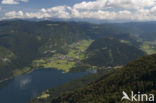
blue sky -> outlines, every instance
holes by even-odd
[[[63,5],[67,5],[71,6],[75,4],[75,3],[79,3],[83,1],[81,0],[29,0],[29,1],[25,3],[26,2],[21,2],[21,3],[17,5],[13,4],[4,4],[0,3],[0,7],[3,7],[4,8],[3,11],[15,10],[19,11],[17,10],[23,10],[27,11],[32,10],[37,10],[41,8],[49,8],[55,6]],[[87,1],[94,1],[92,0],[84,0]],[[1,3],[3,1],[1,0],[0,0]]]
[[[12,11],[21,11],[19,10],[27,12],[31,12],[35,11],[34,12],[38,10],[39,9],[44,8],[48,8],[61,5],[67,5],[71,6],[75,4],[75,3],[79,3],[83,1],[81,0],[28,0],[28,2],[21,2],[18,4],[2,4],[2,1],[4,0],[0,0],[0,18],[5,18],[5,13]],[[85,0],[88,1],[94,1],[92,0]],[[21,0],[16,0],[19,1]]]
[[[57,18],[63,19],[88,20],[92,19],[96,20],[125,21],[151,21],[156,20],[156,0],[0,0],[0,20],[18,18],[23,18],[21,19],[28,18],[48,19]]]

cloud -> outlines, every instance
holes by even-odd
[[[116,9],[138,9],[142,8],[151,7],[155,5],[156,3],[156,1],[154,0],[108,0],[107,4],[105,5],[108,7]]]
[[[154,6],[156,4],[156,0],[95,0],[97,1],[93,1],[87,2],[85,1],[74,5],[74,8],[77,9],[111,9],[109,8],[116,9],[137,9],[141,8],[150,7]]]
[[[2,0],[1,3],[2,4],[7,4],[12,5],[19,4],[21,2],[28,2],[30,0]]]
[[[77,3],[72,6],[62,5],[49,8],[43,8],[35,12],[30,12],[16,11],[12,11],[5,14],[6,17],[11,18],[40,18],[38,19],[45,18],[57,18],[68,19],[72,18],[77,19],[91,19],[110,20],[127,20],[132,21],[137,20],[139,21],[156,20],[156,0],[97,0],[93,1],[85,1],[78,3]]]
[[[15,18],[22,18],[24,15],[23,11],[17,11],[19,12],[13,11],[7,13],[4,15],[10,18],[8,19]]]
[[[18,4],[20,3],[14,0],[2,0],[2,2],[0,3],[5,4]]]
[[[73,8],[76,9],[82,9],[80,10],[84,9],[88,10],[93,9],[100,9],[104,8],[105,4],[106,4],[107,0],[96,0],[98,1],[93,1],[87,2],[85,1],[74,5]]]

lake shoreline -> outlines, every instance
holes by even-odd
[[[53,68],[54,69],[48,68],[50,69],[35,69],[35,71],[28,72],[23,75],[17,77],[9,81],[5,82],[2,84],[2,88],[0,88],[0,98],[3,103],[5,102],[6,103],[14,102],[17,103],[25,103],[31,99],[31,98],[35,97],[41,93],[42,93],[42,91],[59,86],[63,84],[79,78],[84,76],[90,74],[89,72],[85,72],[69,73],[64,73],[62,72],[64,71]]]
[[[28,71],[16,76],[12,76],[0,81],[0,85],[3,84],[4,82],[11,80],[11,79],[14,79],[15,77],[21,76],[21,75],[24,75],[24,74],[31,73],[31,72],[35,71],[35,69]],[[37,70],[37,69],[36,70]],[[1,88],[1,87],[0,87]]]
[[[15,78],[22,75],[30,73],[34,71],[39,70],[50,69],[54,69],[62,71],[62,73],[69,73],[67,72],[66,71],[55,68],[39,68],[37,69],[33,69],[26,72],[24,72],[21,74],[16,76],[12,76],[0,81],[0,88],[2,88],[1,85],[5,82]]]

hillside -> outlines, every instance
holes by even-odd
[[[123,91],[127,92],[128,94],[132,91],[134,91],[134,93],[137,93],[139,91],[142,93],[156,93],[156,82],[155,84],[156,78],[155,79],[156,71],[156,55],[153,55],[149,56],[145,56],[141,58],[136,59],[136,60],[129,63],[124,67],[119,69],[117,69],[111,73],[102,77],[96,81],[89,84],[83,88],[74,90],[73,92],[68,92],[52,100],[51,103],[119,103],[121,102],[122,94]],[[122,103],[127,103],[127,101],[125,101]]]
[[[134,46],[130,44],[132,43],[131,42],[127,42],[124,40],[120,40],[120,41],[116,39],[111,37],[106,37],[108,38],[104,37],[106,38],[100,38],[96,40],[88,47],[87,52],[87,57],[88,57],[85,61],[85,63],[89,63],[90,65],[97,66],[111,66],[124,65],[128,63],[128,62],[133,60],[144,55],[145,53],[140,50]]]
[[[15,59],[15,56],[13,52],[12,52],[8,49],[0,46],[0,52],[1,50],[0,55],[0,66],[4,66],[8,64]]]
[[[1,21],[0,24],[0,61],[4,60],[9,59],[5,57],[5,55],[9,56],[9,54],[15,55],[12,59],[10,56],[10,60],[6,60],[9,61],[9,62],[2,66],[1,64],[5,64],[1,62],[0,63],[0,81],[8,78],[14,76],[21,74],[30,70],[28,67],[31,67],[33,60],[35,60],[42,57],[51,57],[54,53],[50,51],[55,51],[55,53],[59,53],[63,54],[67,53],[69,45],[80,40],[86,39],[88,38],[79,27],[71,23],[55,22],[46,21],[40,22],[34,22],[18,20],[16,21]]]
[[[16,57],[14,53],[8,49],[4,47],[0,46],[0,78],[7,78],[8,75],[11,75],[11,73],[7,71],[12,71],[9,69],[5,68],[6,66],[11,64],[13,60],[14,61],[16,58]]]

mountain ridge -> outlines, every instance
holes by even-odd
[[[136,60],[129,63],[124,67],[120,69],[114,71],[108,75],[102,77],[96,81],[89,84],[83,88],[75,90],[72,92],[67,92],[60,96],[52,100],[51,103],[83,103],[87,102],[92,103],[121,103],[122,91],[126,91],[129,95],[131,91],[134,91],[136,93],[139,91],[143,93],[156,93],[156,82],[155,84],[156,79],[154,78],[156,73],[156,54],[149,56],[145,56],[141,58],[136,59]],[[123,101],[123,103],[127,103],[129,101]]]

